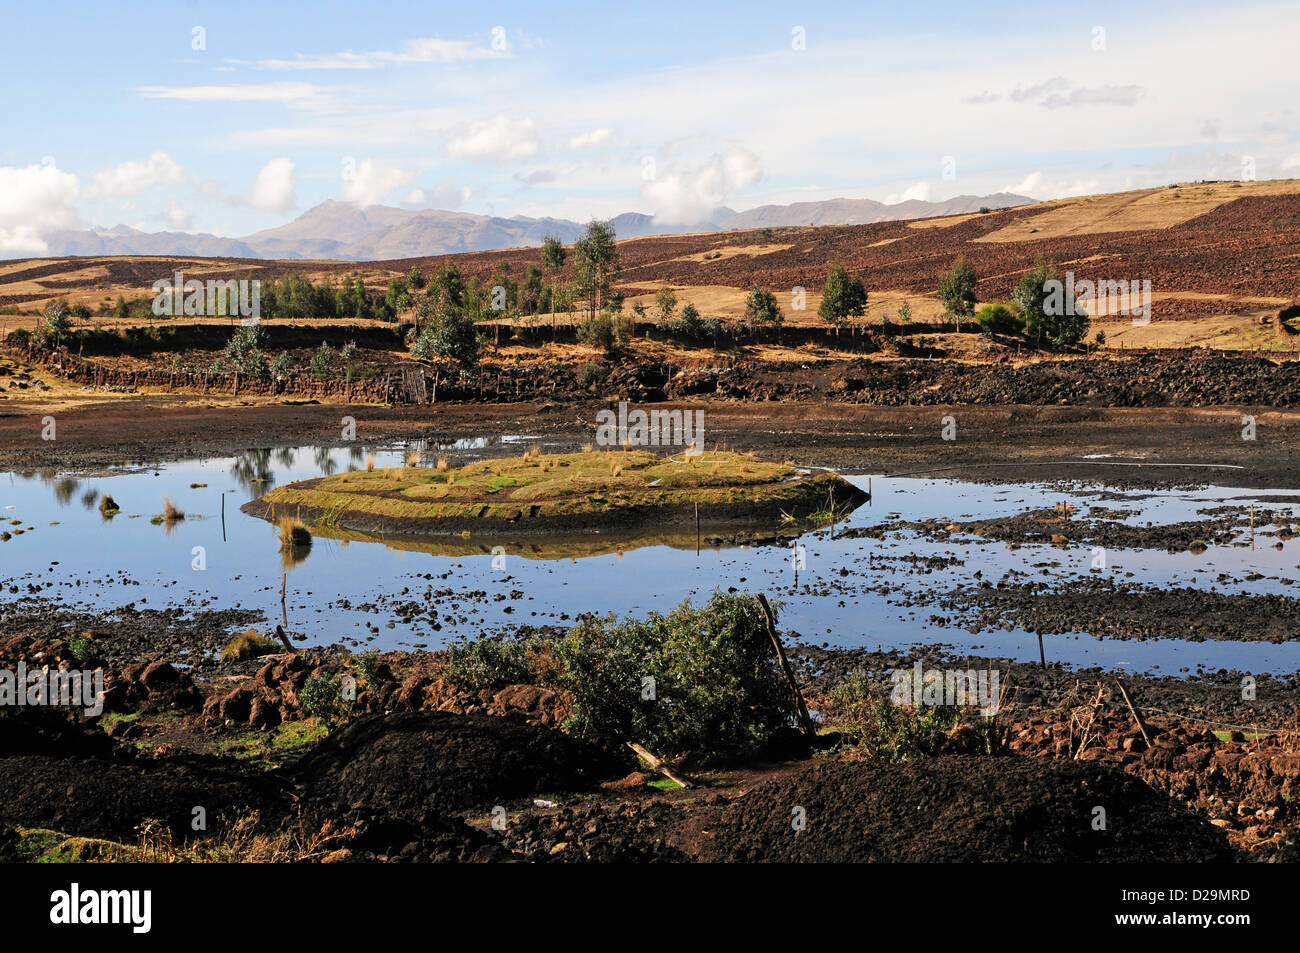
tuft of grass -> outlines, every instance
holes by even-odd
[[[163,521],[170,523],[180,521],[185,519],[185,513],[177,508],[169,497],[164,499]]]
[[[437,459],[436,466],[436,470],[441,473],[446,473],[450,468],[450,464],[446,457],[440,457]]]
[[[419,456],[417,452],[412,450],[407,452],[405,456],[405,463],[408,468],[416,468],[419,464]]]
[[[300,520],[289,517],[283,517],[277,521],[277,529],[281,550],[288,550],[310,546],[312,542],[312,536],[306,525]]]
[[[228,642],[222,651],[220,658],[222,662],[244,661],[266,655],[276,653],[278,643],[250,628],[250,629],[236,636]]]
[[[591,454],[594,450],[594,445],[589,442],[582,445],[582,452],[585,456]]]
[[[375,468],[375,459],[373,455],[367,455],[365,462],[365,468],[367,472],[372,472]]]
[[[107,516],[115,514],[120,511],[120,507],[115,501],[112,496],[108,494],[104,494],[101,499],[98,507],[101,513]]]

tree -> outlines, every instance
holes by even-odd
[[[678,303],[678,299],[672,289],[668,287],[662,287],[655,295],[655,306],[659,316],[659,321],[666,324],[672,320]]]
[[[957,330],[960,331],[960,321],[962,317],[969,317],[973,314],[976,301],[975,289],[977,278],[973,266],[963,258],[959,257],[939,282],[938,295],[945,308],[947,314],[956,321]]]
[[[70,332],[71,324],[68,313],[59,303],[50,303],[44,309],[41,326],[41,334],[45,342],[56,347],[61,343],[62,337]]]
[[[828,323],[838,327],[846,325],[851,317],[860,317],[865,313],[868,300],[868,294],[861,280],[849,274],[842,266],[837,264],[831,271],[823,288],[821,304],[818,311],[819,316]]]
[[[602,309],[612,283],[619,273],[620,258],[615,242],[615,231],[611,222],[594,220],[589,223],[585,232],[574,244],[575,280],[580,295],[586,299],[588,316],[593,316]]]
[[[119,296],[113,310],[113,316],[116,318],[125,318],[129,317],[129,307],[123,296]]]
[[[565,248],[558,238],[552,235],[547,235],[543,240],[541,259],[542,265],[551,275],[551,311],[553,331],[554,336],[556,324],[556,305],[558,276],[565,264],[567,253]]]
[[[408,274],[407,283],[410,288],[416,290],[423,290],[426,285],[426,280],[424,275],[417,267],[413,265]]]
[[[767,324],[780,325],[783,321],[783,314],[774,294],[755,286],[747,295],[745,312],[747,320],[759,324]]]
[[[477,328],[471,317],[459,306],[445,299],[430,309],[427,321],[411,348],[411,354],[418,359],[429,360],[440,358],[450,358],[468,366],[475,364],[482,342]]]
[[[1013,298],[1020,307],[1027,338],[1038,347],[1045,343],[1057,348],[1074,347],[1085,337],[1091,320],[1079,301],[1064,301],[1064,287],[1052,266],[1040,264],[1023,276],[1013,293]]]

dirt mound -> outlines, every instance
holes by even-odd
[[[672,806],[654,801],[646,804],[599,805],[588,804],[575,808],[563,808],[551,814],[525,816],[507,826],[505,836],[506,844],[521,857],[531,862],[599,863],[688,862],[693,858],[666,841],[680,819]]]
[[[797,776],[765,784],[726,808],[703,853],[710,860],[790,862],[874,862],[1107,861],[1196,862],[1233,860],[1233,855],[1223,835],[1205,821],[1133,777],[1094,765],[1013,758],[943,757],[919,763],[896,764],[865,762],[820,764]],[[1097,807],[1105,809],[1106,830],[1093,830]],[[796,808],[803,808],[807,827],[794,831]]]
[[[491,807],[536,794],[590,789],[601,781],[627,774],[629,762],[597,746],[554,731],[485,716],[431,712],[365,716],[350,723],[325,740],[295,768],[294,776],[308,790],[307,809],[314,812],[345,811],[359,805],[389,818],[418,820],[430,813],[447,813],[474,807]]]

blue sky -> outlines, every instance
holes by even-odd
[[[8,5],[0,38],[0,70],[7,92],[0,156],[0,256],[41,253],[41,235],[53,229],[117,225],[241,235],[285,223],[322,200],[583,219],[637,210],[688,223],[718,203],[737,208],[840,197],[894,200],[1013,190],[1041,199],[1204,178],[1237,178],[1250,160],[1259,178],[1300,176],[1300,100],[1292,47],[1300,31],[1300,4],[1235,3],[740,3],[431,5],[414,3],[194,3]]]

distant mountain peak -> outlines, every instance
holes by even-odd
[[[584,231],[585,223],[547,217],[537,218],[517,214],[509,218],[437,209],[404,209],[380,204],[362,208],[350,202],[327,198],[283,225],[239,238],[177,232],[147,233],[123,224],[107,228],[59,231],[46,236],[50,255],[181,255],[277,259],[387,260],[541,245],[548,234],[570,244]],[[698,223],[667,223],[648,213],[626,212],[612,219],[617,236],[622,239],[654,235],[811,225],[851,225],[969,213],[983,208],[998,209],[1034,203],[1032,199],[1007,193],[985,196],[962,195],[940,202],[913,200],[890,205],[869,199],[835,199],[763,206],[739,212],[727,207],[714,208]]]

